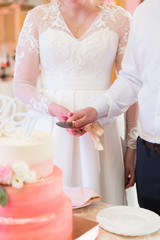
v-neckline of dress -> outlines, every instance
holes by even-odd
[[[93,27],[96,23],[100,17],[103,11],[104,3],[103,4],[100,8],[101,8],[97,15],[91,24],[87,29],[80,37],[76,37],[70,29],[67,24],[64,18],[60,9],[60,5],[56,0],[58,14],[60,17],[65,27],[70,34],[74,39],[78,41],[78,40],[82,40]]]

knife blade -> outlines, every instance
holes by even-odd
[[[59,122],[55,123],[60,127],[65,128],[72,128],[70,129],[74,128],[74,121],[70,122]]]

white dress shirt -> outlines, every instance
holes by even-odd
[[[90,105],[96,109],[98,113],[98,118],[107,115],[107,121],[110,122],[114,117],[127,110],[129,106],[138,100],[139,106],[139,127],[138,132],[140,137],[148,141],[156,143],[160,143],[160,24],[160,0],[145,0],[134,12],[129,39],[122,65],[122,69],[120,72],[116,81],[106,93],[100,97],[92,101]]]

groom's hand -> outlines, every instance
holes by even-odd
[[[70,121],[75,121],[74,124],[75,127],[79,128],[83,127],[83,126],[93,122],[95,121],[98,115],[97,111],[93,108],[91,107],[89,107],[87,108],[75,111],[72,115],[67,121],[72,122]]]

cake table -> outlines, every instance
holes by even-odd
[[[97,240],[160,240],[160,229],[159,231],[152,234],[147,235],[143,236],[130,237],[117,235],[104,230],[101,227],[100,229],[99,238],[98,236]],[[105,209],[103,208],[111,207],[111,205],[104,203],[100,201],[99,202],[93,203],[90,205],[86,207],[73,210],[73,215],[75,216],[79,216],[88,219],[96,221],[96,216],[99,211]]]

